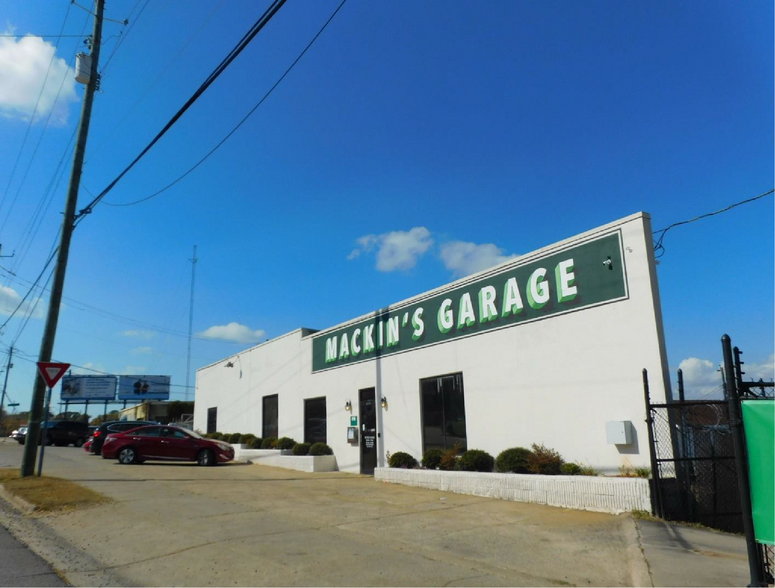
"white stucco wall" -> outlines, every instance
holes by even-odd
[[[622,466],[649,466],[641,369],[649,369],[652,400],[663,401],[669,384],[648,214],[637,214],[516,259],[499,267],[508,267],[614,230],[620,230],[627,275],[628,299],[505,328],[313,374],[311,370],[312,338],[325,335],[326,331],[309,335],[299,330],[242,353],[234,368],[224,368],[226,360],[198,370],[194,427],[205,431],[208,406],[218,406],[219,431],[261,434],[261,397],[279,392],[279,434],[303,439],[303,399],[324,396],[327,401],[328,444],[333,448],[340,470],[358,472],[360,460],[359,447],[347,444],[346,431],[351,413],[344,410],[345,401],[352,401],[354,415],[358,415],[358,390],[376,386],[378,398],[385,395],[389,405],[380,411],[379,465],[384,465],[385,452],[405,451],[420,459],[422,451],[419,379],[458,372],[463,372],[468,448],[484,449],[494,455],[509,447],[542,443],[559,451],[567,461],[578,461],[612,474]],[[606,444],[605,421],[630,420],[635,428],[635,443],[622,447]],[[481,277],[474,275],[434,291],[440,292]],[[390,308],[398,308],[415,300],[409,299]],[[238,377],[241,362],[243,377]]]

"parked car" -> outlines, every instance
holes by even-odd
[[[18,429],[13,431],[10,436],[12,438],[16,440],[21,444],[25,444],[24,443],[26,436],[27,429],[27,425],[21,425]]]
[[[122,464],[142,463],[147,460],[193,461],[202,466],[212,466],[234,459],[234,448],[229,444],[221,441],[206,439],[195,432],[178,427],[157,425],[155,426],[145,426],[124,432],[108,434],[102,447],[102,457],[108,459],[116,459]]]
[[[113,433],[118,433],[143,426],[150,425],[155,425],[159,423],[149,421],[109,421],[99,426],[92,434],[93,440],[91,446],[91,454],[100,455],[103,444],[108,434]]]
[[[91,446],[93,441],[93,437],[89,437],[85,443],[84,442],[83,449],[88,453],[90,453]]]
[[[48,422],[45,429],[41,426],[40,440],[48,445],[66,446],[72,444],[80,448],[86,441],[88,437],[88,425],[85,423],[74,421],[57,420]],[[20,444],[24,444],[26,437],[28,426],[18,428],[16,439]]]

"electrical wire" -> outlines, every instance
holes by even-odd
[[[113,203],[102,200],[102,203],[114,207],[121,207],[132,206],[149,200],[161,194],[182,180],[191,173],[219,149],[250,117],[264,102],[279,85],[301,59],[310,48],[343,6],[347,0],[343,0],[308,44],[274,84],[240,121],[237,125],[232,128],[209,152],[185,172],[173,181],[154,193],[134,201],[122,203]]]
[[[221,0],[200,25],[197,29],[177,51],[146,89],[128,110],[101,139],[100,143],[88,153],[88,158],[84,165],[86,166],[93,158],[108,142],[108,140],[124,122],[134,110],[150,92],[177,59],[187,48],[190,44],[198,35],[216,12],[223,6],[225,0]]]
[[[44,274],[48,267],[54,259],[59,248],[58,245],[49,257],[43,268],[38,276],[26,293],[17,306],[7,318],[1,326],[0,324],[0,335],[2,335],[4,329],[23,305]]]
[[[142,8],[138,13],[137,18],[133,19],[125,33],[123,30],[122,30],[111,53],[105,63],[100,70],[100,75],[104,75],[106,70],[114,56],[124,41],[129,35],[133,29],[134,26],[139,19],[145,9],[151,0],[146,0],[146,1]],[[134,8],[139,4],[139,0],[130,13],[130,15],[134,12]]]
[[[2,210],[7,195],[26,143],[31,127],[47,82],[48,76],[55,58],[57,49],[60,41],[57,40],[54,51],[53,51],[36,103],[26,129],[25,134],[10,176],[2,197],[0,200],[0,210]],[[60,31],[60,36],[63,31],[67,21],[71,7],[69,3],[67,9]],[[11,209],[14,208],[12,204]]]
[[[84,216],[90,213],[94,207],[123,177],[149,151],[200,97],[207,89],[225,70],[280,9],[287,0],[275,0],[270,6],[222,61],[171,119],[165,125],[150,142],[118,176],[94,199],[76,215],[75,227],[82,220]]]
[[[759,195],[730,205],[722,209],[712,212],[703,214],[688,220],[681,221],[674,223],[663,229],[658,230],[651,233],[654,235],[660,234],[660,236],[656,241],[654,247],[655,252],[659,252],[656,258],[661,257],[664,253],[664,249],[663,242],[665,235],[670,229],[723,213],[742,205],[758,200],[774,193],[775,189],[772,189]]]

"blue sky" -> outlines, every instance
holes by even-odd
[[[655,230],[767,191],[773,187],[773,11],[772,2],[489,2],[476,8],[464,2],[372,2],[349,0],[306,56],[247,123],[205,164],[163,195],[133,207],[99,206],[75,231],[54,357],[109,372],[171,374],[177,399],[184,385],[191,247],[199,246],[192,362],[193,369],[300,326],[324,328],[445,283],[463,275],[641,210],[651,213]],[[56,191],[46,191],[78,121],[82,87],[70,81],[72,57],[83,38],[61,38],[36,117],[28,124],[57,38],[21,40],[20,35],[59,33],[76,34],[92,29],[88,14],[64,0],[33,0],[5,5],[0,28],[20,36],[0,40],[0,190],[8,192],[0,212],[2,253],[18,256],[0,260],[3,309],[14,306],[29,284],[8,277],[7,268],[30,282],[40,273],[60,223],[71,156]],[[131,20],[131,28],[106,22],[102,64],[118,48],[104,72],[94,108],[82,184],[98,193],[137,153],[196,88],[269,3],[264,1],[112,0],[105,16]],[[773,373],[773,197],[768,197],[725,214],[669,231],[658,270],[669,360],[673,370],[683,363],[696,396],[718,388],[719,337],[726,331],[745,352],[751,374]],[[165,186],[207,152],[276,81],[338,5],[337,1],[289,2],[183,118],[105,199],[113,203],[131,202]],[[23,409],[29,405],[34,364],[21,358],[10,373],[9,392]],[[37,357],[45,298],[15,343],[24,352]],[[0,337],[1,350],[13,341],[22,321],[14,317]],[[44,204],[38,232],[27,230],[41,200]],[[28,127],[30,131],[15,174],[11,173]]]

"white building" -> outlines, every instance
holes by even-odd
[[[324,441],[333,448],[340,471],[371,473],[375,464],[384,466],[386,452],[405,451],[420,459],[425,449],[455,445],[486,450],[494,456],[506,448],[539,443],[558,450],[566,461],[576,461],[611,474],[621,467],[649,466],[642,369],[649,369],[652,401],[663,403],[670,388],[649,215],[639,213],[527,254],[490,269],[322,331],[299,329],[197,370],[194,428],[203,431],[252,433],[260,437],[287,436],[299,441]],[[617,426],[622,437],[610,437]]]

